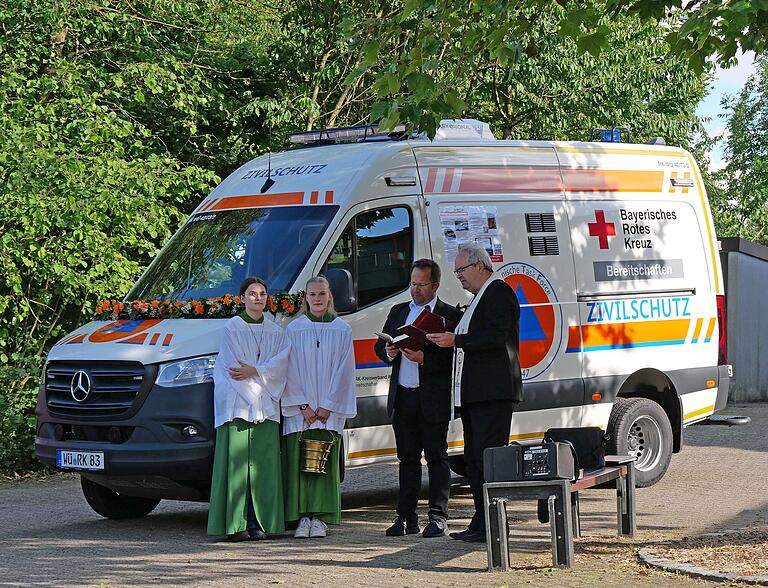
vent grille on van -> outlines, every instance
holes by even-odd
[[[556,236],[550,236],[546,237],[540,236],[528,237],[530,254],[534,256],[555,255],[559,255],[559,250],[558,241]]]
[[[145,367],[137,362],[90,362],[86,363],[52,362],[47,367],[45,378],[46,401],[49,412],[73,416],[116,416],[128,411],[132,406],[144,382]],[[80,387],[74,395],[72,390],[79,382]]]
[[[527,231],[531,233],[542,232],[556,232],[556,227],[553,213],[529,213],[525,214],[526,220]]]

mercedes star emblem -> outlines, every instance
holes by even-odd
[[[76,402],[81,403],[85,402],[89,397],[91,390],[91,381],[89,376],[85,370],[78,370],[73,376],[70,385],[70,392],[72,397]]]

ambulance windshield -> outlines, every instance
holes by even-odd
[[[338,206],[302,206],[233,210],[198,214],[192,217],[172,239],[127,296],[127,300],[147,300],[162,299],[191,300],[239,293],[239,286],[243,279],[250,276],[257,276],[265,280],[271,292],[289,289],[337,211]]]

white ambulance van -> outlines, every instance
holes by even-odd
[[[726,404],[730,371],[725,359],[723,283],[714,228],[701,176],[691,154],[674,147],[633,144],[494,140],[487,125],[476,121],[446,121],[434,140],[376,133],[375,127],[318,131],[293,135],[294,149],[251,160],[226,178],[195,210],[138,281],[125,300],[197,300],[235,294],[242,279],[254,275],[266,279],[271,292],[300,290],[309,277],[324,273],[332,283],[336,307],[354,330],[358,411],[343,434],[345,465],[354,467],[396,458],[395,442],[386,410],[388,368],[373,352],[375,337],[392,305],[409,299],[409,267],[417,258],[434,258],[444,270],[439,296],[450,304],[466,305],[471,298],[451,273],[458,243],[481,242],[521,303],[520,347],[525,399],[514,412],[510,440],[537,440],[550,427],[601,426],[610,434],[614,452],[636,454],[639,485],[650,485],[659,480],[682,445],[684,428],[713,414]],[[55,344],[47,359],[37,410],[36,454],[45,464],[80,472],[88,504],[105,517],[124,518],[147,515],[161,499],[207,500],[213,455],[212,374],[224,319],[197,319],[92,321]],[[463,445],[460,423],[449,442],[457,470]]]

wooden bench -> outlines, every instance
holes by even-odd
[[[552,542],[553,566],[574,567],[574,550],[573,539],[581,535],[579,508],[579,492],[591,488],[615,488],[617,495],[617,529],[619,535],[633,536],[636,531],[636,515],[634,457],[624,456],[606,456],[606,466],[598,470],[589,471],[581,478],[573,482],[564,479],[484,483],[483,487],[484,501],[486,512],[486,533],[489,570],[499,567],[506,572],[510,566],[506,503],[516,500],[547,500]]]

